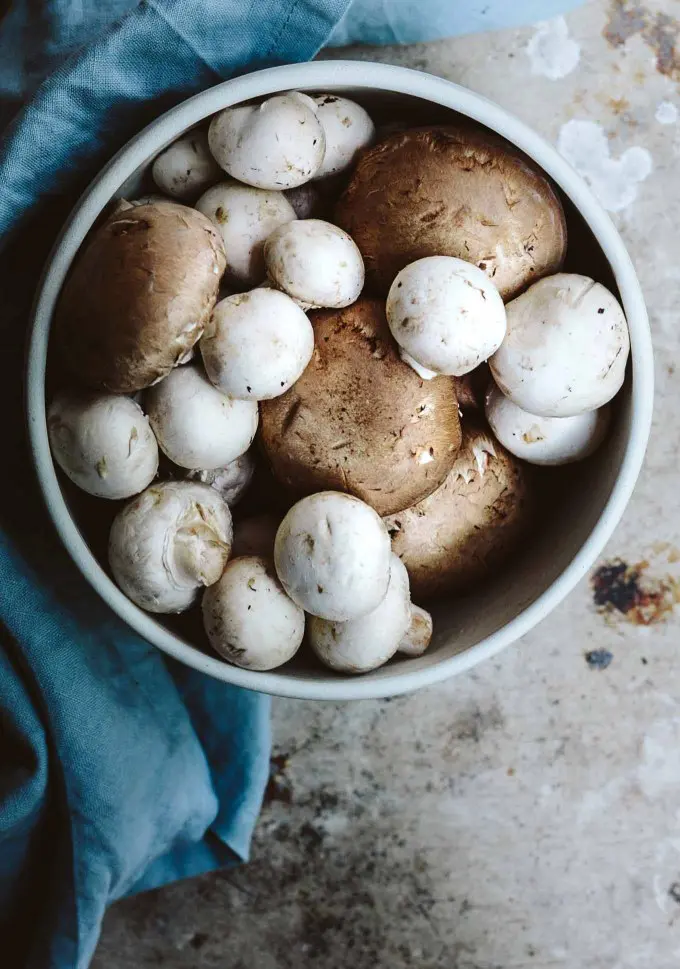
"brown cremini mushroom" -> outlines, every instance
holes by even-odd
[[[56,331],[64,361],[78,380],[91,388],[129,394],[147,387],[166,376],[178,362],[183,362],[201,335],[211,313],[225,266],[224,246],[218,232],[205,216],[183,205],[168,201],[141,205],[115,214],[93,232],[65,285],[57,308]]]
[[[276,478],[296,496],[324,490],[345,491],[362,499],[383,515],[406,508],[433,492],[442,482],[453,465],[462,438],[453,382],[448,376],[423,381],[401,358],[386,322],[383,302],[362,298],[348,308],[311,313],[315,334],[315,350],[309,365],[292,389],[280,397],[261,403],[261,443]]]
[[[489,275],[505,300],[511,299],[532,282],[559,269],[566,253],[566,225],[562,205],[548,180],[531,161],[493,133],[467,126],[444,126],[396,132],[362,154],[348,187],[336,206],[336,223],[352,235],[364,258],[368,283],[376,293],[386,294],[396,275],[408,264],[426,256],[449,255],[474,263]]]
[[[391,536],[393,550],[402,560],[408,571],[414,598],[425,601],[435,596],[466,587],[489,576],[515,548],[530,523],[532,502],[526,468],[493,439],[486,429],[467,421],[463,434],[463,443],[451,471],[443,484],[432,494],[412,507],[384,519]]]

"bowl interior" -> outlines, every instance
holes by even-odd
[[[234,668],[213,655],[205,642],[197,610],[182,617],[158,620],[137,610],[115,587],[106,573],[106,536],[115,505],[89,499],[55,474],[41,431],[44,423],[44,356],[40,357],[41,337],[45,348],[55,298],[74,252],[96,216],[114,197],[134,197],[154,190],[149,180],[150,162],[168,142],[221,107],[239,101],[238,81],[221,85],[191,111],[185,106],[172,127],[152,126],[114,161],[113,170],[88,195],[66,230],[62,242],[70,240],[59,276],[46,279],[36,313],[29,377],[29,407],[36,462],[50,510],[66,544],[89,580],[125,620],[162,649],[216,677],[263,691],[294,696],[328,698],[381,696],[408,690],[465,669],[515,639],[548,612],[585,573],[619,518],[638,472],[648,431],[651,372],[646,318],[637,283],[615,230],[579,181],[549,147],[494,106],[446,82],[423,75],[427,95],[407,92],[415,82],[400,80],[401,90],[376,90],[374,86],[348,83],[353,73],[337,76],[337,62],[328,78],[329,64],[300,65],[296,70],[315,69],[276,83],[276,70],[261,73],[272,76],[261,94],[295,88],[343,93],[365,105],[379,123],[404,120],[411,125],[454,120],[465,113],[507,136],[512,128],[513,140],[552,174],[567,213],[570,243],[567,270],[589,274],[619,293],[631,326],[633,357],[625,387],[616,399],[615,415],[607,441],[590,460],[566,469],[539,471],[540,521],[521,553],[494,577],[469,594],[452,596],[434,604],[435,636],[428,653],[417,659],[396,659],[381,669],[357,678],[341,677],[318,665],[303,648],[294,662],[271,674],[255,674]],[[345,66],[362,70],[385,66],[360,64]],[[35,380],[41,381],[42,396],[35,394]],[[414,73],[386,68],[394,76]]]

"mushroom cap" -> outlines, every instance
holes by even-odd
[[[384,525],[374,510],[354,497],[336,492],[322,492],[302,499],[289,510],[278,529],[275,542],[274,557],[277,574],[288,595],[308,613],[330,620],[345,621],[364,615],[374,609],[386,594],[390,570],[390,540]]]
[[[384,514],[410,506],[437,488],[451,469],[461,440],[460,422],[451,378],[441,377],[424,382],[399,357],[398,349],[389,331],[381,301],[363,299],[341,311],[321,311],[311,314],[316,344],[310,364],[289,393],[261,405],[261,443],[276,478],[296,495],[329,489],[351,492]]]
[[[65,284],[57,307],[56,332],[65,363],[77,379],[91,388],[119,393],[133,393],[149,386],[166,376],[197,342],[212,311],[226,262],[222,239],[207,218],[192,209],[169,201],[129,208],[103,223],[91,236]]]
[[[558,270],[566,253],[566,224],[562,206],[549,181],[531,161],[503,140],[487,131],[460,125],[407,130],[394,133],[361,154],[350,183],[336,208],[336,220],[355,240],[366,262],[367,282],[377,292],[386,294],[397,273],[412,261],[431,255],[455,256],[478,265],[491,278],[505,300],[510,299],[534,280]]]
[[[109,537],[109,563],[115,580],[123,592],[142,609],[154,613],[177,613],[185,611],[194,603],[201,587],[211,585],[219,579],[229,556],[232,538],[232,522],[229,508],[211,487],[196,482],[159,482],[146,489],[142,494],[123,507],[114,520]]]
[[[220,579],[204,593],[202,607],[204,626],[211,645],[220,655],[233,664],[246,669],[261,671],[273,669],[285,663],[295,655],[303,639],[305,627],[304,611],[289,598],[278,579],[271,559],[255,556],[247,556],[233,559],[228,563]]]
[[[252,442],[258,426],[258,410],[255,402],[230,398],[215,388],[196,364],[191,364],[176,369],[160,383],[148,390],[145,396],[146,409],[160,448],[171,461],[183,468],[209,470],[224,467],[246,452]]]
[[[323,663],[334,670],[349,673],[363,673],[384,665],[396,652],[410,625],[411,611],[408,574],[406,569],[396,555],[391,555],[389,583],[384,598],[371,612],[359,618],[344,622],[333,622],[310,615],[307,625],[307,638],[313,650]]]
[[[292,93],[273,97],[260,104],[227,108],[213,118],[209,131],[209,143],[211,151],[219,165],[238,181],[260,188],[276,190],[290,189],[304,183],[314,176],[322,163],[325,149],[324,131],[309,100]]]
[[[264,242],[276,228],[296,219],[294,208],[284,193],[255,188],[234,182],[224,181],[207,190],[196,202],[196,209],[207,217],[217,228],[223,240],[226,253],[226,271],[228,280],[249,286],[254,286],[261,282],[266,276],[263,252]]]
[[[375,127],[371,118],[364,108],[351,100],[333,95],[327,94],[314,97],[317,118],[324,130],[326,147],[322,163],[314,177],[318,179],[342,172],[352,165],[359,151],[365,148],[373,141],[375,134]]]
[[[235,522],[232,551],[234,556],[261,556],[273,559],[275,539],[282,517],[269,513],[262,513]]]
[[[488,358],[500,346],[506,331],[505,307],[498,291],[483,271],[472,264],[451,256],[430,256],[411,263],[396,276],[387,296],[386,313],[391,332],[402,349],[418,363],[438,373],[460,376],[473,370]]]
[[[317,219],[291,221],[274,231],[264,243],[264,257],[268,276],[277,288],[314,307],[340,308],[353,303],[361,293],[364,281],[364,267],[361,253],[349,235],[335,225]]]
[[[611,415],[611,405],[605,405],[599,409],[564,418],[545,418],[528,413],[503,395],[494,383],[487,392],[485,410],[487,419],[496,438],[515,456],[534,465],[555,466],[577,462],[591,455],[602,443],[608,431]]]
[[[209,151],[207,130],[193,130],[182,136],[157,156],[152,166],[152,176],[156,185],[163,193],[184,202],[192,202],[222,177],[222,170]]]
[[[601,284],[584,275],[562,273],[541,280],[507,306],[507,335],[500,348],[489,361],[493,377],[503,393],[526,412],[545,417],[569,417],[600,408],[614,397],[623,384],[630,345],[627,323],[622,309],[615,296]]]
[[[271,399],[285,393],[297,381],[310,361],[314,348],[314,332],[305,312],[286,294],[274,289],[260,288],[247,293],[230,296],[217,304],[200,344],[201,353],[208,377],[219,390],[236,398],[253,401]]]
[[[444,482],[435,492],[412,507],[384,519],[392,540],[392,549],[403,561],[409,573],[413,598],[423,600],[469,586],[487,577],[509,556],[530,525],[532,504],[528,477],[524,467],[483,429],[466,420],[463,430],[463,443],[453,468]]]
[[[48,410],[47,423],[52,454],[59,467],[79,488],[99,498],[124,499],[143,491],[157,474],[159,457],[157,443],[148,421],[140,406],[132,398],[110,394],[84,394],[60,393],[52,401]]]
[[[215,469],[196,469],[188,471],[186,478],[206,484],[213,488],[231,508],[238,503],[245,493],[252,480],[255,470],[255,461],[251,451],[247,451],[226,465]]]

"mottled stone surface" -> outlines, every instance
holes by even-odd
[[[99,969],[163,966],[169,969],[347,969],[675,969],[680,963],[680,613],[677,609],[680,544],[680,315],[680,146],[678,60],[680,1],[598,1],[549,26],[407,48],[351,52],[352,56],[390,61],[449,77],[502,103],[568,151],[589,146],[576,160],[604,197],[632,253],[648,298],[657,355],[657,410],[648,460],[631,506],[598,567],[548,620],[497,660],[440,687],[398,700],[347,705],[276,701],[274,710],[277,751],[269,799],[255,839],[252,863],[237,871],[205,877],[116,905],[107,918],[95,966]]]

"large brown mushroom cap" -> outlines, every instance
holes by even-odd
[[[387,325],[382,300],[361,299],[348,308],[311,313],[315,334],[315,350],[310,364],[292,389],[279,398],[261,403],[260,440],[277,479],[296,496],[327,490],[344,491],[359,497],[383,515],[408,507],[436,489],[451,469],[462,438],[452,378],[443,377],[424,382],[401,358]]]
[[[396,132],[363,154],[343,196],[338,201],[335,221],[353,237],[363,255],[369,284],[375,292],[385,294],[398,272],[414,260],[433,255],[451,255],[473,263],[487,272],[506,302],[538,278],[558,271],[566,254],[566,224],[562,205],[546,177],[530,161],[497,136],[476,128],[447,126]]]
[[[392,548],[404,563],[409,574],[413,598],[419,601],[466,587],[489,576],[514,549],[530,523],[532,505],[526,468],[497,442],[486,429],[466,423],[463,432],[463,443],[451,471],[442,485],[432,494],[412,507],[384,519],[392,538]]]
[[[117,211],[93,233],[64,287],[57,310],[56,331],[64,360],[79,381],[94,389],[128,393],[143,389],[169,373],[197,342],[211,313],[225,266],[225,251],[219,234],[206,217],[184,205],[162,201]]]

